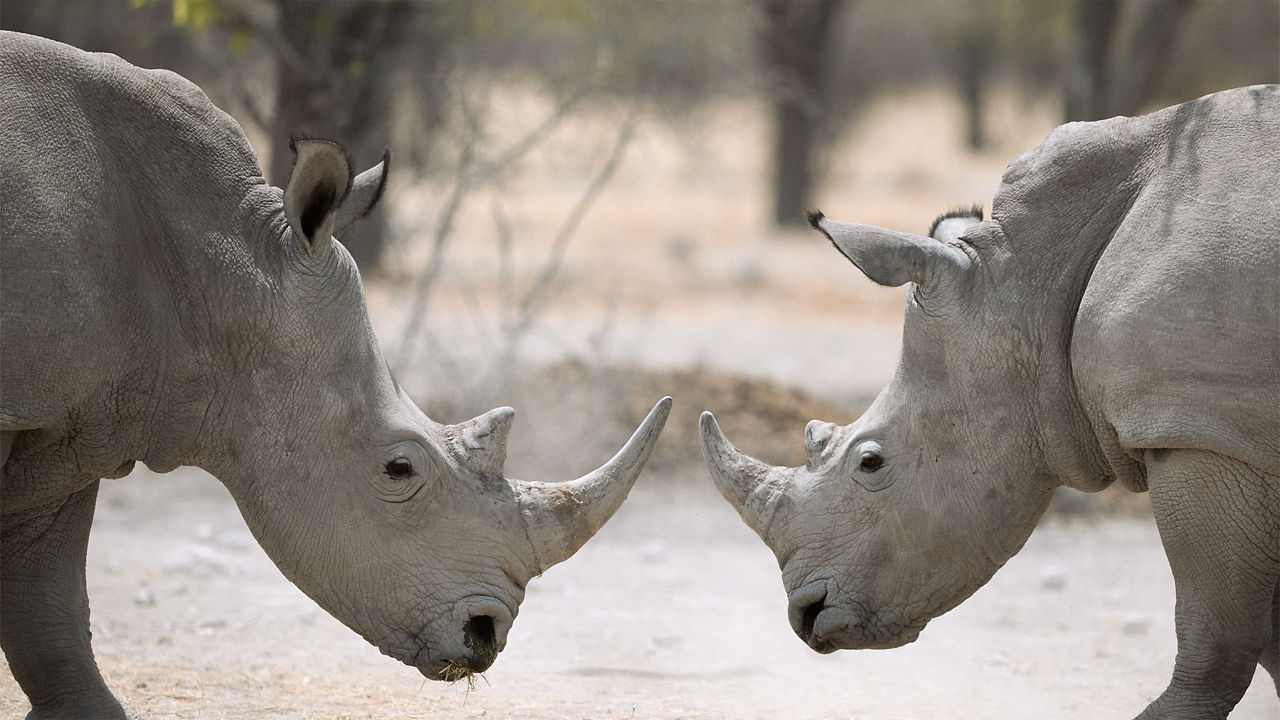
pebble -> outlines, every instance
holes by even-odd
[[[154,593],[148,588],[144,587],[139,590],[135,596],[135,604],[139,607],[152,607],[156,605],[156,599]]]
[[[1146,616],[1139,614],[1131,614],[1125,618],[1121,627],[1122,633],[1126,635],[1146,635],[1149,628],[1149,620]]]
[[[659,538],[654,538],[647,541],[641,546],[640,555],[642,562],[649,564],[658,563],[666,560],[667,550],[665,542]]]
[[[206,637],[213,636],[220,630],[226,627],[226,621],[219,619],[215,619],[202,622],[197,629],[196,636]]]
[[[1046,590],[1052,590],[1056,591],[1064,589],[1067,581],[1067,574],[1065,568],[1055,565],[1050,565],[1042,567],[1039,573],[1041,587]]]

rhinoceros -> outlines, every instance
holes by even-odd
[[[137,460],[162,473],[183,465],[201,466],[225,483],[255,537],[283,573],[317,603],[387,654],[436,679],[452,680],[487,668],[501,651],[529,580],[571,555],[620,507],[665,424],[671,398],[661,399],[617,456],[581,479],[549,484],[504,479],[503,466],[513,410],[503,407],[457,425],[439,424],[423,414],[396,383],[376,342],[356,265],[335,238],[375,206],[386,179],[388,159],[354,177],[345,151],[332,141],[297,141],[294,170],[284,191],[267,184],[241,128],[191,83],[171,72],[141,70],[110,54],[92,54],[39,38],[6,32],[0,37],[0,149],[3,156],[0,361],[0,501],[0,637],[9,667],[31,702],[30,717],[125,718],[125,711],[103,682],[92,654],[85,580],[86,548],[100,479],[126,476]]]
[[[925,236],[832,220],[813,210],[808,218],[868,279],[888,287],[909,284],[901,353],[892,379],[860,418],[846,427],[813,420],[805,429],[806,464],[795,468],[772,467],[741,452],[726,440],[710,412],[702,415],[700,431],[705,459],[720,491],[775,553],[788,595],[790,627],[813,649],[890,648],[914,641],[929,620],[960,604],[1023,546],[1058,486],[1094,492],[1115,482],[1132,491],[1147,491],[1175,580],[1178,651],[1170,684],[1142,713],[1143,718],[1223,718],[1245,692],[1259,663],[1280,683],[1280,153],[1280,86],[1260,86],[1225,91],[1141,117],[1066,124],[1007,167],[987,221],[978,210],[949,213]]]

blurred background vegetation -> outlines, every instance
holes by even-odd
[[[532,409],[539,433],[512,441],[538,456],[538,476],[580,471],[597,441],[603,453],[664,393],[679,402],[656,463],[696,467],[696,411],[713,408],[741,446],[772,462],[799,463],[800,430],[811,417],[848,422],[889,377],[900,338],[901,296],[866,284],[822,243],[794,230],[805,206],[839,204],[863,221],[923,229],[943,203],[983,202],[1006,162],[1034,145],[1057,122],[1139,113],[1238,85],[1280,82],[1280,3],[1275,0],[807,0],[664,1],[534,0],[3,0],[0,26],[122,56],[138,66],[171,68],[195,82],[246,129],[270,183],[287,182],[291,134],[341,140],[362,170],[392,148],[392,184],[383,206],[342,240],[361,266],[377,328],[397,376],[441,420],[459,420],[501,403]]]
[[[1064,121],[1132,114],[1229,87],[1277,81],[1280,71],[1280,4],[1272,0],[780,0],[604,2],[597,0],[506,0],[493,2],[389,0],[6,0],[0,20],[4,28],[38,34],[88,49],[114,52],[141,66],[170,68],[190,78],[267,145],[262,160],[269,181],[283,184],[291,164],[286,140],[292,134],[340,137],[360,162],[377,157],[384,146],[395,145],[400,169],[431,172],[478,108],[468,98],[470,88],[499,79],[536,85],[562,103],[561,109],[641,97],[665,114],[676,115],[724,97],[763,96],[772,104],[773,220],[794,225],[822,179],[817,154],[847,131],[874,97],[924,83],[946,83],[965,102],[968,144],[978,151],[991,139],[983,118],[986,94],[996,84],[1012,84],[1025,94],[1060,96]],[[366,271],[375,268],[388,229],[377,218],[347,242]]]

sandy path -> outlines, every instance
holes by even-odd
[[[917,643],[901,649],[816,656],[790,634],[776,565],[768,551],[696,475],[686,482],[647,476],[615,519],[579,555],[532,583],[506,650],[477,686],[426,684],[415,672],[384,657],[322,611],[284,579],[256,546],[221,485],[196,470],[155,477],[144,470],[125,480],[106,481],[91,547],[89,575],[96,649],[105,675],[127,702],[151,718],[229,717],[236,718],[746,718],[1128,718],[1163,688],[1174,652],[1172,581],[1153,526],[1144,520],[1049,521],[990,583],[960,608],[934,621]],[[1270,679],[1261,670],[1233,717],[1242,720],[1275,719],[1280,711]],[[27,705],[6,671],[0,674],[0,717],[20,717]]]

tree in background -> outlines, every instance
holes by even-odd
[[[28,2],[5,0],[3,26],[43,35],[87,49],[118,52],[142,67],[168,67],[195,81],[218,103],[270,144],[261,155],[267,181],[279,185],[286,183],[292,167],[291,136],[324,137],[342,141],[359,169],[373,165],[393,141],[394,124],[410,120],[419,126],[418,139],[430,139],[439,120],[440,96],[448,75],[446,27],[468,11],[468,4],[414,2],[410,0],[130,0],[126,2],[75,0]],[[389,234],[385,210],[379,208],[342,239],[365,275],[375,273]],[[397,160],[421,160],[428,150],[418,146],[412,153],[397,152]]]
[[[998,49],[990,34],[991,20],[990,3],[982,2],[970,8],[958,18],[948,36],[950,46],[956,57],[952,67],[956,75],[956,83],[965,111],[965,138],[970,149],[976,152],[985,148],[987,140],[984,124],[986,93]]]
[[[765,0],[761,39],[766,63],[766,83],[772,102],[773,128],[773,219],[778,226],[797,226],[802,224],[802,210],[811,203],[814,185],[814,158],[822,142],[830,137],[833,119],[832,46],[839,28],[838,17],[843,0]]]
[[[193,80],[242,123],[259,148],[269,180],[281,184],[289,168],[288,138],[292,134],[328,135],[345,142],[360,168],[374,163],[385,146],[395,146],[395,172],[448,174],[466,148],[471,114],[484,113],[476,81],[535,88],[572,112],[647,97],[653,117],[669,121],[725,98],[759,97],[770,104],[775,133],[770,142],[769,215],[785,226],[796,223],[818,184],[823,146],[836,141],[879,96],[944,84],[955,88],[967,108],[964,138],[973,149],[995,139],[983,122],[985,99],[991,87],[1006,86],[1027,97],[1065,98],[1069,120],[1139,112],[1233,86],[1280,81],[1280,4],[1273,0],[1194,2],[1190,0],[964,0],[922,3],[758,0],[752,4],[699,2],[603,3],[593,0],[509,0],[488,3],[400,0],[2,0],[1,27],[48,36],[90,50],[116,52],[139,66],[169,68]],[[373,272],[387,236],[384,216],[375,216],[347,241],[365,273]]]
[[[1195,0],[1135,0],[1125,3],[1118,0],[1076,0],[1070,55],[1066,64],[1064,116],[1066,120],[1095,120],[1118,115],[1131,115],[1138,112],[1154,97],[1167,70],[1178,31],[1194,7]]]
[[[398,99],[410,101],[414,119],[431,127],[438,121],[439,100],[447,68],[439,30],[441,14],[457,6],[401,0],[362,2],[355,0],[274,0],[270,2],[247,2],[243,0],[174,0],[175,20],[198,33],[215,24],[235,44],[259,43],[265,49],[274,66],[274,78],[263,98],[241,91],[241,104],[271,142],[266,171],[268,181],[282,187],[291,172],[293,157],[289,141],[295,136],[339,139],[353,156],[354,166],[362,169],[375,163],[392,142],[394,112],[403,105]],[[364,274],[376,273],[389,236],[385,210],[376,210],[342,239]],[[184,19],[177,10],[185,4],[189,11]],[[397,92],[407,85],[415,92]]]

